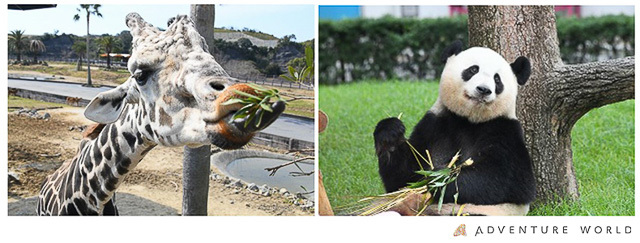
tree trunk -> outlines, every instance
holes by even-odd
[[[87,9],[87,28],[86,45],[87,65],[87,86],[90,87],[92,86],[91,76],[90,59],[90,39],[89,28],[90,18],[90,14]]]
[[[576,121],[590,110],[604,105],[634,98],[634,57],[630,57],[577,65],[564,65],[561,59],[556,28],[556,18],[553,6],[469,6],[469,45],[489,47],[502,55],[511,63],[519,56],[527,56],[532,63],[532,76],[524,87],[520,87],[517,104],[517,115],[523,126],[525,134],[525,141],[532,159],[537,185],[538,203],[568,199],[578,199],[579,193],[572,159],[571,138],[571,131]]]
[[[77,62],[76,69],[76,71],[82,71],[82,56],[79,56],[79,58]]]
[[[106,56],[107,54],[107,69],[111,70],[109,69],[111,69],[110,53],[110,51],[107,51]]]
[[[214,31],[215,9],[215,5],[211,4],[195,4],[191,6],[190,11],[190,15],[195,24],[197,31],[203,36],[206,41],[207,45],[209,49],[209,53],[213,55],[214,51]]]

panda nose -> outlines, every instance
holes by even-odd
[[[484,96],[490,95],[493,92],[490,89],[485,86],[477,86],[477,88],[476,89],[478,93]]]

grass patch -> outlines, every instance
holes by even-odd
[[[395,81],[380,82],[368,81],[335,86],[319,86],[319,108],[329,115],[329,125],[324,133],[319,135],[319,160],[328,196],[334,208],[347,205],[365,197],[384,193],[384,189],[377,172],[378,168],[372,135],[376,124],[381,119],[403,113],[403,121],[407,127],[407,137],[413,127],[436,100],[438,91],[438,83],[422,81],[417,82]],[[634,215],[634,99],[600,108],[590,112],[577,123],[573,131],[573,141],[574,163],[580,186],[581,197],[579,201],[545,205],[535,208],[529,215]]]
[[[278,40],[278,38],[270,34],[256,32],[248,31],[234,30],[218,28],[215,28],[214,31],[216,33],[232,33],[234,32],[243,33],[247,35],[252,36],[259,39],[266,40]]]
[[[22,71],[32,71],[37,72],[48,75],[67,76],[81,78],[87,78],[86,63],[84,63],[83,71],[76,71],[76,64],[65,63],[59,62],[52,62],[48,65],[50,66],[34,65],[25,66],[21,65],[9,65],[7,70]],[[93,69],[96,67],[92,67],[91,71],[91,75],[92,79],[109,81],[113,81],[119,83],[124,83],[131,74],[126,70],[111,70]]]
[[[284,112],[284,113],[289,114],[307,117],[312,118],[314,118],[314,100],[297,100],[289,102],[288,102],[287,106]]]
[[[63,104],[48,102],[41,101],[29,99],[24,98],[16,96],[8,96],[8,107],[19,107],[35,109],[34,108],[59,107],[70,107],[70,106]],[[17,110],[15,109],[9,108],[8,111],[11,112]]]
[[[579,120],[572,131],[572,144],[574,164],[579,184],[579,189],[581,196],[577,202],[563,202],[537,206],[531,211],[529,215],[596,215],[600,216],[619,215],[635,215],[635,202],[634,132],[634,100],[629,100],[592,110]]]

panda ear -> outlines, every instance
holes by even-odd
[[[517,79],[518,84],[520,85],[524,85],[529,78],[531,73],[531,65],[528,59],[529,58],[527,58],[523,56],[519,56],[514,62],[510,64],[511,68]]]
[[[445,48],[441,56],[441,59],[442,63],[446,63],[447,59],[452,56],[455,55],[459,54],[462,50],[463,44],[461,40],[457,40],[452,43],[452,44]]]

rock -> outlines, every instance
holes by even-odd
[[[245,204],[246,207],[250,207],[250,204],[248,203]]]
[[[244,185],[241,180],[237,179],[231,182],[231,186],[243,188],[244,186]]]
[[[253,192],[259,191],[259,187],[253,183],[249,183],[251,184],[247,185],[247,189],[251,191],[255,191]]]
[[[265,184],[260,187],[260,194],[264,196],[269,196],[271,195],[271,191],[269,187]]]
[[[305,203],[300,206],[303,209],[313,209],[314,207],[314,202],[309,200],[308,199]]]
[[[236,201],[232,200],[228,203],[233,204],[235,204],[235,202]]]
[[[46,119],[44,120],[49,119],[51,118],[51,117],[50,113],[46,112],[45,112],[42,117],[42,119]]]
[[[260,189],[258,190],[263,191],[269,191],[270,189],[270,187],[265,184],[264,184],[258,188]]]
[[[9,171],[8,174],[8,183],[11,184],[13,183],[20,184],[20,176],[17,172],[13,171]]]
[[[232,192],[232,193],[237,194],[241,193],[240,192],[240,190],[236,189],[235,188]]]
[[[284,194],[289,194],[288,190],[286,188],[282,188],[279,190],[279,194],[287,196]]]
[[[215,173],[211,173],[210,178],[213,180],[221,180],[224,178],[220,175]],[[224,183],[227,184],[229,183]]]

